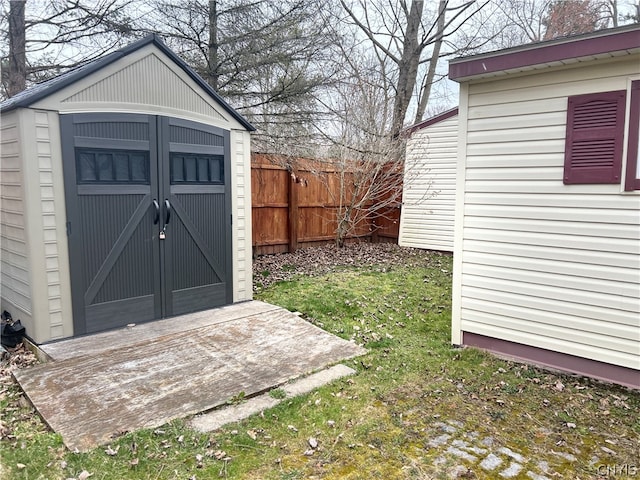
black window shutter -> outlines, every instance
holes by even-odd
[[[563,180],[565,184],[613,184],[620,183],[621,176],[626,90],[616,91],[574,96],[569,97],[568,102],[564,176]]]

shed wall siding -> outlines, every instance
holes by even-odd
[[[44,266],[47,283],[46,297],[49,322],[49,340],[67,337],[73,334],[68,248],[66,230],[66,211],[65,207],[62,157],[60,141],[60,130],[58,116],[56,112],[33,111],[35,122],[40,191],[40,198],[42,206],[42,225],[45,261]]]
[[[555,71],[469,85],[468,111],[460,117],[467,129],[463,195],[458,204],[462,224],[456,246],[460,300],[455,302],[453,326],[460,330],[636,369],[640,369],[640,194],[622,194],[620,185],[563,185],[567,96],[572,95],[626,89],[630,76],[638,76],[638,55],[590,66],[585,65],[566,71]]]
[[[410,247],[448,251],[453,251],[458,128],[458,117],[455,116],[416,131],[411,136],[407,143],[404,178],[403,199],[399,238],[399,245]]]
[[[233,297],[234,302],[251,300],[253,295],[252,262],[251,204],[250,133],[245,131],[231,130],[232,179],[232,232],[232,246],[234,254],[233,265],[234,276]]]
[[[24,195],[24,176],[22,168],[22,153],[18,111],[3,115],[0,130],[1,147],[0,152],[0,210],[1,222],[0,233],[1,309],[9,311],[14,318],[21,318],[24,322],[25,316],[30,317],[32,312],[30,281],[26,234]]]

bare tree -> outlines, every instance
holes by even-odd
[[[621,20],[627,23],[640,23],[640,1],[636,0],[629,3],[629,11],[621,14],[619,14]],[[617,0],[612,0],[610,1],[614,2]]]
[[[531,42],[536,42],[573,34],[586,33],[611,26],[616,27],[622,21],[632,20],[620,14],[618,0],[507,0],[497,2],[501,14],[504,27],[499,47],[509,47]]]
[[[543,23],[546,29],[543,38],[545,40],[571,35],[590,32],[606,27],[609,19],[603,17],[603,11],[604,3],[591,0],[574,0],[570,1],[555,1],[550,4],[543,19]]]
[[[26,62],[25,39],[25,1],[12,0],[9,4],[10,5],[9,18],[9,61],[6,92],[7,90],[7,96],[12,96],[26,88]]]
[[[510,0],[505,2],[499,2],[499,7],[504,16],[505,30],[507,33],[502,36],[502,47],[510,47],[532,42],[542,41],[545,31],[544,20],[545,14],[552,2],[551,0]]]
[[[407,1],[363,0],[353,1],[341,0],[341,4],[348,16],[349,21],[363,33],[379,57],[390,60],[396,68],[390,73],[394,76],[393,81],[394,102],[391,135],[398,135],[403,128],[412,100],[417,97],[415,119],[420,121],[427,107],[438,60],[444,56],[459,54],[482,44],[479,36],[475,36],[476,45],[460,45],[451,38],[490,2],[470,0],[459,2],[444,0],[438,1],[438,8],[434,11],[425,8],[425,2],[420,0]],[[441,50],[444,45],[447,49],[446,53]]]
[[[336,244],[341,247],[347,238],[359,232],[366,226],[373,230],[366,233],[374,234],[381,219],[396,216],[400,208],[403,185],[403,162],[404,140],[401,136],[394,136],[390,133],[394,114],[394,98],[386,88],[389,78],[386,71],[390,66],[387,59],[372,52],[367,56],[361,57],[347,54],[345,68],[352,72],[340,84],[336,85],[330,98],[324,99],[324,106],[332,115],[333,121],[323,123],[323,131],[329,148],[316,173],[325,185],[326,190],[334,206],[335,232]]]
[[[2,80],[4,96],[10,96],[25,88],[28,83],[40,81],[95,59],[121,45],[129,39],[138,35],[131,27],[134,20],[128,13],[129,2],[122,0],[28,0],[10,0],[8,12],[3,9],[1,21],[3,37],[7,40],[3,45],[9,45],[9,52],[2,50],[2,63],[9,68],[3,68]]]
[[[619,18],[620,16],[618,8],[618,0],[604,0],[603,5],[606,15],[611,22],[612,27],[619,27]]]
[[[477,31],[465,34],[460,28],[470,25],[472,19],[484,21],[481,15],[484,2],[439,0],[434,11],[424,1],[356,0],[341,0],[344,18],[336,23],[342,34],[338,60],[341,64],[341,74],[329,97],[320,99],[330,118],[318,126],[318,132],[324,136],[328,145],[325,161],[329,164],[318,171],[332,170],[335,175],[327,176],[327,190],[335,205],[336,242],[339,246],[365,223],[375,229],[380,220],[397,214],[400,208],[403,186],[416,175],[404,170],[404,140],[401,133],[407,118],[421,120],[425,112],[432,109],[429,101],[434,84],[447,74],[438,73],[438,63],[444,56],[459,54],[484,45],[486,37],[478,32],[480,25],[476,24]],[[354,28],[344,30],[345,24]]]

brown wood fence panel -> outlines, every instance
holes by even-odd
[[[328,243],[335,241],[337,199],[340,188],[340,178],[338,173],[324,166],[322,170],[318,170],[318,165],[308,161],[297,162],[297,168],[293,174],[285,166],[275,165],[267,155],[259,154],[252,154],[252,240],[254,255],[288,252],[301,248]],[[400,212],[398,208],[389,208],[383,218],[377,218],[374,225],[372,220],[366,219],[356,226],[348,240],[383,241],[397,241],[398,236]]]

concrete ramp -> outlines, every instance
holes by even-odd
[[[217,408],[242,392],[249,397],[326,366],[365,353],[364,349],[328,333],[285,310],[259,301],[252,301],[221,308],[54,343],[41,347],[53,361],[15,372],[15,377],[40,414],[53,430],[60,434],[68,448],[85,451],[106,443],[124,432],[156,427],[173,420]]]

